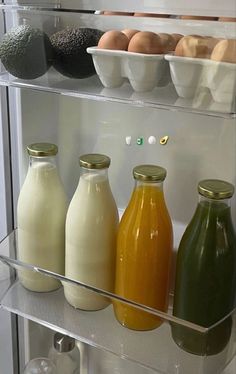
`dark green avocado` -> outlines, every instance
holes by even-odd
[[[103,34],[103,32],[99,30],[90,28],[72,28],[68,27],[52,35],[50,39],[53,47],[54,55],[54,61],[53,65],[55,69],[65,76],[72,78],[85,78],[91,76],[95,73],[92,57],[86,50],[89,47],[97,45],[100,38]]]
[[[12,29],[4,35],[0,47],[0,58],[4,66],[8,72],[18,78],[25,79],[33,79],[42,76],[49,68],[52,64],[53,54],[51,43],[47,35],[42,31],[40,29],[34,28],[28,25],[22,25]]]

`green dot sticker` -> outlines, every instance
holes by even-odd
[[[143,137],[141,137],[137,138],[137,142],[136,140],[137,145],[143,145]]]

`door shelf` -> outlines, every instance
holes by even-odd
[[[71,79],[51,68],[44,75],[32,80],[16,78],[9,73],[10,71],[19,76],[26,76],[25,70],[16,73],[21,65],[26,66],[29,62],[25,53],[23,60],[19,60],[18,65],[14,64],[13,70],[4,62],[9,71],[1,65],[0,72],[0,86],[9,86],[39,90],[87,99],[118,102],[129,105],[175,110],[226,118],[236,118],[236,64],[230,63],[215,63],[209,59],[198,59],[184,58],[180,61],[171,61],[168,55],[158,56],[160,64],[154,65],[149,63],[149,58],[144,60],[142,54],[133,54],[132,60],[126,59],[129,52],[125,53],[122,66],[114,59],[112,54],[99,64],[105,68],[105,75],[108,74],[108,82],[102,80],[106,87],[114,87],[115,83],[108,83],[118,76],[121,86],[114,88],[105,88],[97,75],[82,79]],[[234,22],[227,22],[192,20],[185,20],[173,18],[166,18],[119,16],[108,16],[61,9],[38,9],[31,6],[9,5],[3,5],[0,9],[0,21],[7,26],[7,30],[24,25],[39,29],[46,33],[49,37],[55,33],[66,29],[66,27],[94,28],[104,31],[114,29],[121,30],[128,28],[159,33],[178,33],[184,35],[209,35],[216,38],[225,38],[232,39],[236,38]],[[77,72],[63,72],[67,74],[77,76],[83,73],[83,60],[81,56],[76,58]],[[138,92],[136,90],[153,88],[149,83],[153,81],[157,84],[152,91]],[[61,63],[60,57],[52,56],[54,66]],[[138,81],[138,89],[132,82],[133,88],[126,78],[127,73],[130,80]],[[102,79],[102,75],[98,68],[96,61],[98,56],[93,56],[96,70]],[[40,57],[45,62],[44,57],[45,49],[40,50]],[[30,66],[34,66],[35,62],[32,58]],[[59,71],[63,71],[65,67],[60,66]],[[91,66],[91,74],[96,73]],[[86,0],[82,6],[88,5]],[[35,71],[32,76],[38,76]],[[14,58],[11,63],[18,60]],[[92,55],[90,61],[92,66]],[[154,55],[154,64],[156,60]]]
[[[181,0],[177,2],[174,0],[162,0],[158,2],[158,6],[156,0],[147,0],[139,3],[135,0],[124,1],[114,0],[112,2],[108,0],[98,0],[94,1],[80,0],[43,0],[39,1],[29,0],[4,0],[6,4],[26,6],[38,6],[45,7],[52,6],[70,9],[91,10],[98,9],[102,10],[134,12],[145,12],[165,14],[175,14],[179,15],[183,14],[187,15],[218,16],[227,16],[231,17],[235,10],[235,4],[234,0],[228,0],[225,4],[219,0],[211,1],[213,0],[199,0],[198,2]]]
[[[159,316],[163,322],[161,326],[155,330],[143,332],[129,330],[119,324],[114,315],[112,304],[100,311],[92,312],[76,309],[69,305],[65,299],[62,287],[55,291],[47,293],[38,293],[27,290],[17,280],[8,288],[5,293],[1,292],[2,298],[0,302],[0,306],[6,310],[55,330],[62,332],[90,345],[113,353],[121,357],[138,363],[156,372],[175,374],[179,372],[183,374],[220,374],[235,355],[236,351],[236,309],[227,317],[232,319],[231,335],[228,344],[219,354],[212,356],[207,356],[204,350],[209,336],[223,321],[219,322],[210,328],[205,328],[171,316],[171,300],[168,313],[164,313],[124,299],[116,295],[67,278],[61,275],[50,272],[5,256],[6,249],[17,251],[16,230],[0,243],[0,262],[7,265],[16,270],[29,270],[52,276],[64,282],[68,282],[79,287],[83,287],[107,297],[111,300],[118,300],[154,315]],[[171,327],[172,323],[202,337],[202,356],[193,355],[181,349],[175,344],[171,334]]]
[[[149,107],[170,110],[174,110],[211,116],[225,118],[236,118],[236,104],[228,103],[220,104],[213,101],[208,93],[203,92],[193,99],[183,99],[178,96],[172,83],[165,87],[156,88],[150,92],[142,93],[134,92],[128,81],[118,88],[107,88],[103,87],[97,75],[82,80],[65,78],[51,68],[50,71],[43,76],[33,80],[24,80],[18,79],[6,72],[0,73],[0,86],[4,86],[20,88],[37,90],[75,97],[93,100],[111,102],[116,102],[124,104],[142,107]]]

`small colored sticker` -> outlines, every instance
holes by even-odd
[[[137,139],[137,145],[142,145],[143,143],[143,139],[144,138],[140,137],[138,138]]]
[[[166,145],[169,139],[169,136],[167,135],[163,137],[160,139],[160,144],[162,145]]]
[[[126,136],[126,143],[127,145],[131,145],[131,136]]]

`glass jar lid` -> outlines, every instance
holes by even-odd
[[[111,160],[110,159],[108,156],[101,154],[86,154],[81,156],[80,157],[79,162],[81,167],[87,168],[90,169],[101,169],[108,168],[110,165]]]
[[[230,183],[222,180],[214,179],[206,179],[208,180],[203,180],[199,182],[198,187],[198,192],[203,196],[211,199],[215,199],[217,200],[230,198],[233,196],[234,192],[234,186]]]
[[[166,169],[156,165],[151,165],[148,164],[144,165],[139,165],[133,168],[133,175],[136,180],[144,181],[149,182],[160,182],[165,180],[167,174]]]
[[[28,155],[38,157],[55,156],[58,152],[58,148],[55,144],[47,143],[35,143],[27,146]]]

